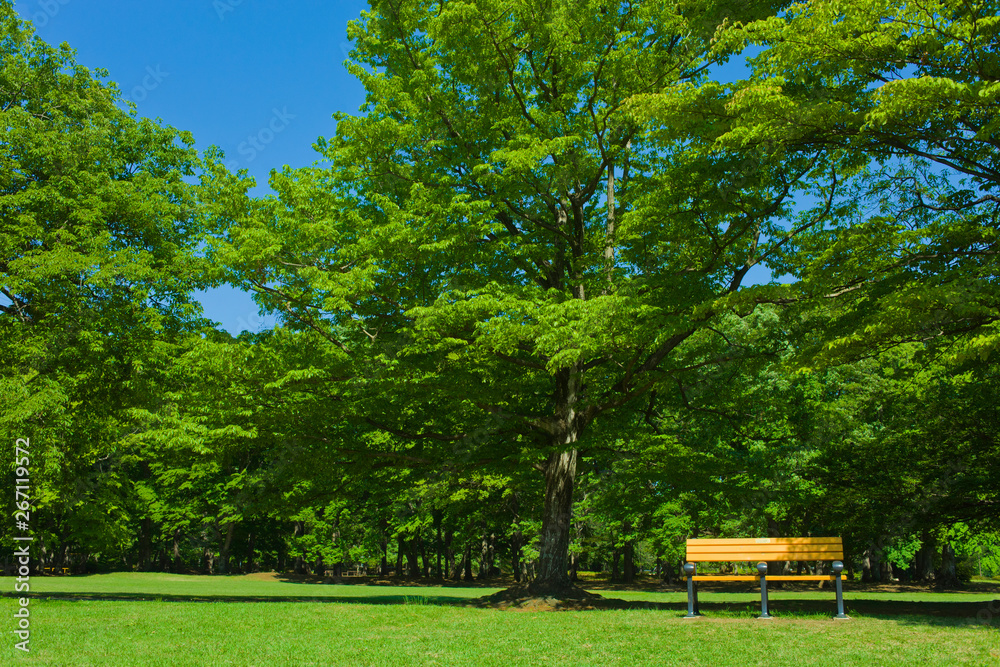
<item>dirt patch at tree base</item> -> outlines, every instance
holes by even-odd
[[[569,611],[636,608],[645,607],[647,603],[632,603],[617,599],[607,598],[574,586],[548,588],[539,588],[534,586],[520,584],[472,601],[473,605],[478,607],[517,611]]]

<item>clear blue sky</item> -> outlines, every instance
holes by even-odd
[[[77,62],[90,68],[106,68],[126,98],[136,103],[139,114],[193,133],[200,151],[214,144],[224,149],[232,170],[245,168],[258,182],[257,194],[265,194],[269,171],[287,165],[295,167],[312,164],[318,156],[311,147],[319,136],[332,136],[336,125],[330,116],[337,111],[356,112],[364,100],[364,89],[343,67],[350,47],[346,37],[346,25],[368,7],[359,0],[290,0],[16,0],[14,6],[22,18],[32,21],[39,36],[53,46],[66,42],[77,51]],[[198,294],[206,315],[233,333],[271,328],[275,319],[261,317],[249,294],[226,288]],[[743,63],[732,63],[715,74],[730,80],[745,74]]]

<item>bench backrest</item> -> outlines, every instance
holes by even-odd
[[[693,562],[789,561],[822,560],[843,560],[843,552],[842,537],[798,537],[792,538],[705,539],[687,539],[687,561]]]

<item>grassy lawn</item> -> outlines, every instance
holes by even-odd
[[[54,593],[176,598],[217,598],[221,597],[306,599],[311,598],[330,598],[338,600],[400,603],[417,598],[432,602],[478,598],[498,591],[502,587],[464,586],[376,585],[361,579],[349,584],[329,584],[298,581],[272,574],[209,576],[154,573],[113,573],[79,576],[34,577],[31,581],[32,593]],[[852,587],[851,583],[845,583],[845,601],[947,602],[986,603],[1000,597],[999,582],[982,581],[972,585],[966,591],[930,592],[923,590],[886,590]],[[608,589],[598,584],[592,587],[583,582],[583,586],[606,597],[630,601],[675,604],[686,603],[686,592],[679,590],[662,592],[658,591]],[[760,601],[755,583],[737,587],[729,586],[717,591],[703,586],[698,599],[705,603],[728,602],[753,604]],[[769,600],[834,600],[833,588],[800,587],[789,591],[772,588],[769,593]],[[11,578],[0,577],[0,593],[14,590]]]
[[[868,599],[855,598],[848,622],[832,622],[832,593],[811,591],[774,593],[780,617],[769,622],[756,620],[756,595],[744,592],[703,593],[705,619],[684,620],[680,611],[685,596],[677,592],[601,591],[604,596],[652,603],[658,608],[546,613],[481,609],[454,603],[494,592],[494,588],[471,588],[313,584],[270,580],[262,576],[206,577],[153,574],[118,574],[31,579],[33,594],[145,595],[146,600],[34,599],[31,603],[32,652],[28,657],[13,649],[12,616],[17,603],[9,597],[0,598],[0,615],[7,620],[0,634],[7,637],[0,664],[91,665],[540,665],[1000,665],[1000,602],[992,591],[968,593],[909,593],[907,601],[883,592],[867,593]],[[781,598],[819,597],[815,607],[780,603]],[[937,615],[906,613],[925,604],[950,612]],[[9,596],[14,586],[9,578],[0,580],[0,591]],[[160,596],[186,596],[186,601],[156,600]],[[273,598],[278,601],[244,601],[248,598]]]
[[[319,598],[349,601],[364,599],[370,602],[400,603],[417,598],[428,598],[432,601],[446,602],[451,600],[475,598],[495,592],[501,588],[459,587],[398,586],[355,584],[329,584],[289,581],[270,575],[203,576],[154,573],[113,573],[100,575],[31,578],[32,593],[56,593],[130,596],[174,599],[179,598],[283,598],[295,600]],[[3,585],[4,578],[0,578],[0,591],[13,591],[13,585]]]

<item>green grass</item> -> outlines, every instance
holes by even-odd
[[[112,573],[80,576],[31,578],[32,593],[53,593],[163,597],[193,597],[197,598],[242,597],[246,598],[283,597],[299,599],[315,597],[354,600],[361,598],[374,602],[401,602],[418,595],[433,602],[476,598],[496,592],[501,588],[448,586],[401,586],[358,584],[325,584],[270,580],[256,575],[210,576],[152,573]],[[845,600],[858,600],[913,602],[988,602],[1000,596],[993,585],[981,585],[964,592],[889,592],[851,589],[849,582],[845,587]],[[682,591],[663,592],[628,590],[597,590],[605,597],[639,602],[682,603],[686,601],[686,593]],[[749,590],[734,590],[719,591],[703,590],[698,596],[704,603],[722,602],[756,603],[760,593]],[[769,593],[769,600],[834,600],[833,590],[829,587],[823,590],[811,589],[788,591],[772,589]],[[0,577],[0,592],[13,590],[12,579]],[[751,590],[757,584],[740,587]]]
[[[65,601],[33,600],[31,656],[15,656],[17,663],[59,665],[673,665],[991,665],[1000,660],[997,629],[951,621],[928,622],[920,617],[856,618],[849,622],[833,622],[824,616],[762,621],[751,618],[749,612],[687,622],[673,613],[647,610],[543,613],[508,612],[432,605],[387,605],[304,603],[206,603]],[[0,616],[9,619],[15,603],[8,598],[0,601]],[[2,648],[8,656],[17,652],[10,646]]]
[[[747,592],[704,592],[701,597],[705,619],[683,620],[683,592],[601,591],[604,596],[657,604],[658,608],[605,611],[526,612],[473,608],[453,603],[494,592],[491,588],[343,585],[267,581],[260,577],[211,577],[121,573],[108,575],[31,578],[32,593],[44,596],[31,600],[31,655],[14,650],[12,614],[18,602],[6,596],[0,603],[0,635],[9,644],[0,648],[0,664],[81,665],[707,665],[1000,665],[1000,602],[991,590],[968,593],[892,593],[852,591],[851,622],[832,621],[833,597],[830,591],[774,592],[771,603],[780,616],[772,621],[756,620],[758,596]],[[111,601],[86,598],[90,596],[141,596],[145,599]],[[11,596],[13,581],[0,578],[0,592]],[[45,599],[45,594],[75,594],[76,599]]]
[[[437,601],[475,598],[495,592],[500,588],[456,587],[390,586],[358,584],[348,585],[275,581],[251,576],[208,576],[153,573],[112,573],[110,574],[61,577],[36,577],[31,579],[31,592],[36,593],[55,593],[157,597],[217,598],[222,597],[253,598],[330,598],[347,601],[363,598],[371,602],[403,602],[418,595]],[[0,591],[13,590],[13,584],[4,585],[4,578],[0,577]]]

